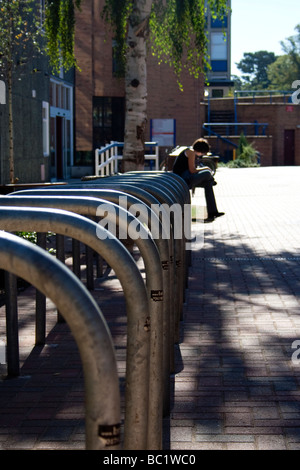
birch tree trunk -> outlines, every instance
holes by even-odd
[[[134,6],[128,22],[126,73],[125,78],[126,111],[125,120],[124,143],[123,172],[144,169],[145,135],[147,120],[147,77],[146,54],[146,41],[149,31],[149,19],[153,0],[134,0]]]

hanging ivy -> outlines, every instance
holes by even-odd
[[[152,53],[157,57],[159,62],[166,62],[172,67],[179,78],[184,68],[196,77],[209,68],[207,53],[206,23],[207,9],[209,9],[213,18],[223,18],[228,12],[228,0],[152,0],[152,12],[149,22],[149,36]],[[80,8],[82,0],[47,0],[45,26],[51,65],[58,70],[63,64],[66,69],[77,64],[74,55],[75,8]],[[115,41],[114,53],[120,67],[121,74],[123,73],[126,59],[126,42],[128,22],[133,13],[136,0],[104,0],[104,7],[101,15],[107,23],[111,25]]]
[[[114,53],[114,57],[118,65],[118,75],[123,77],[126,63],[126,45],[127,27],[128,19],[132,11],[134,2],[131,0],[105,0],[105,4],[102,13],[102,17],[107,23],[111,25],[115,42]]]
[[[149,22],[149,36],[152,54],[157,57],[159,63],[164,62],[169,64],[175,72],[179,81],[183,69],[187,69],[193,76],[198,77],[200,73],[210,68],[207,53],[206,18],[208,9],[214,18],[223,18],[228,12],[227,0],[152,0],[152,12]],[[117,46],[115,52],[118,63],[124,66],[126,58],[126,39],[128,20],[134,9],[135,0],[105,0],[103,12],[103,18],[112,26]]]
[[[45,25],[44,23],[47,41],[47,50],[49,57],[51,66],[58,71],[62,65],[67,70],[76,65],[76,61],[74,53],[75,16],[75,9],[80,8],[81,0],[48,0],[46,4],[45,17]]]
[[[168,0],[165,5],[161,0],[154,0],[153,5],[153,12],[150,25],[152,53],[158,58],[159,62],[164,62],[170,65],[173,69],[178,78],[180,85],[180,75],[184,69],[197,78],[200,73],[205,73],[210,67],[208,59],[207,50],[208,40],[206,34],[206,30],[207,10],[209,9],[212,16],[222,19],[228,13],[227,0]]]

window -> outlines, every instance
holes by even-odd
[[[53,178],[63,178],[68,177],[70,167],[73,163],[73,90],[72,86],[56,78],[50,78],[50,148],[49,152],[51,160],[51,172]]]
[[[125,101],[123,97],[93,97],[93,148],[99,148],[113,141],[118,141],[122,142],[124,139],[124,131],[125,109]]]
[[[51,79],[50,84],[50,106],[64,110],[71,111],[72,101],[72,88],[64,83],[62,82]]]
[[[49,141],[49,103],[43,101],[42,104],[42,118],[43,122],[42,125],[43,145],[43,153],[44,157],[45,157],[49,156],[50,152]]]
[[[211,60],[223,60],[227,59],[227,47],[226,38],[222,32],[215,32],[211,33]]]
[[[212,98],[223,98],[224,94],[224,90],[222,89],[212,89]]]

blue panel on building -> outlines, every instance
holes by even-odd
[[[212,60],[211,63],[212,71],[215,72],[226,72],[228,69],[228,61],[226,60]]]
[[[228,23],[227,18],[226,16],[223,20],[219,19],[215,19],[211,18],[211,28],[227,28]]]

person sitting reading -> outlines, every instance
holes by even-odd
[[[213,186],[217,184],[215,181],[210,168],[203,166],[200,168],[196,168],[196,163],[197,157],[206,156],[210,149],[208,142],[204,138],[199,138],[193,143],[192,147],[188,147],[177,156],[173,168],[173,172],[183,178],[189,188],[193,190],[196,187],[200,187],[204,188],[208,216],[204,221],[205,223],[214,221],[217,218],[224,215],[226,213],[218,211],[214,193]]]

